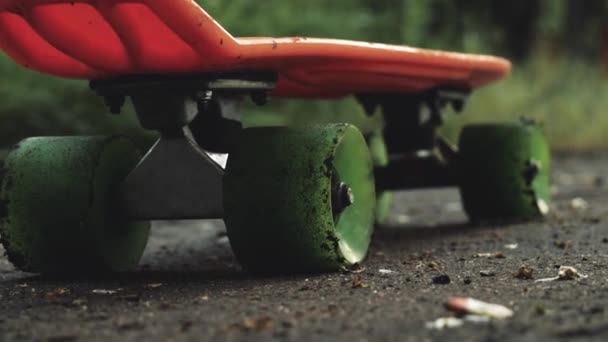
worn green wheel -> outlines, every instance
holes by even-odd
[[[27,139],[19,143],[9,154],[4,162],[0,192],[0,236],[10,261],[21,270],[38,273],[53,274],[72,274],[130,270],[136,266],[143,252],[149,233],[149,223],[128,223],[115,211],[113,195],[119,184],[135,166],[141,157],[138,150],[128,139],[120,137],[45,137]]]
[[[535,124],[525,123],[523,124],[496,124],[474,125],[465,127],[460,137],[460,170],[461,184],[460,189],[465,210],[472,221],[498,220],[527,220],[539,218],[547,214],[549,210],[550,192],[549,186],[550,164],[550,151],[541,128]]]
[[[343,124],[298,128],[255,128],[245,130],[234,152],[230,155],[224,180],[224,198],[225,220],[232,249],[242,265],[251,271],[278,273],[304,271],[323,271],[334,270],[361,262],[366,256],[373,229],[375,206],[375,187],[371,160],[365,140],[356,127]]]
[[[373,167],[386,167],[389,163],[389,157],[387,148],[381,131],[377,131],[366,137],[372,159]],[[390,214],[393,198],[393,194],[389,191],[377,191],[376,200],[376,205],[375,222],[380,225],[384,224],[388,221]]]

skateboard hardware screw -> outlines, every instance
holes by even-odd
[[[332,197],[332,202],[335,213],[340,213],[350,206],[354,204],[355,199],[354,194],[352,188],[345,183],[341,182],[336,189]]]
[[[213,91],[209,90],[205,91],[199,92],[196,95],[196,100],[200,111],[205,111],[208,109],[209,105],[213,98]]]
[[[535,160],[527,160],[526,163],[523,175],[527,184],[531,185],[534,180],[536,177],[540,172],[542,168],[542,166],[540,162]]]

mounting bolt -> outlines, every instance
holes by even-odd
[[[341,182],[335,190],[332,197],[332,202],[335,213],[341,213],[347,208],[353,205],[355,201],[355,197],[352,188],[345,183]]]
[[[195,97],[199,111],[202,112],[207,111],[210,103],[212,101],[213,97],[214,96],[213,91],[209,90],[205,91],[201,91],[197,93]]]
[[[531,159],[527,161],[526,162],[526,163],[523,175],[525,179],[526,183],[526,184],[531,185],[542,169],[542,165],[541,162],[536,160]]]

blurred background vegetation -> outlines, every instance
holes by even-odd
[[[464,115],[453,116],[444,131],[451,139],[455,138],[460,127],[467,122],[512,120],[524,116],[543,121],[548,135],[556,149],[594,149],[608,146],[608,115],[604,114],[608,107],[608,0],[339,0],[286,1],[282,0],[198,0],[204,8],[236,36],[307,36],[330,37],[402,44],[429,48],[502,55],[514,61],[513,75],[507,80],[481,90],[473,95]],[[141,137],[142,133],[130,108],[121,116],[109,115],[102,103],[88,88],[87,82],[58,79],[20,69],[5,56],[0,54],[0,114],[3,120],[0,126],[0,146],[7,146],[26,136],[103,133],[120,132]],[[246,120],[250,125],[262,122],[300,123],[311,118],[320,118],[326,121],[341,121],[363,113],[354,100],[345,99],[337,101],[297,101],[273,100],[270,107],[258,108],[246,105]],[[281,117],[269,117],[265,113],[282,113]]]

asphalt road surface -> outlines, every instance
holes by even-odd
[[[446,190],[397,194],[390,226],[378,228],[364,272],[272,277],[256,277],[244,273],[232,256],[221,222],[156,223],[139,271],[113,279],[97,280],[53,280],[15,271],[5,258],[0,258],[0,341],[23,340],[61,341],[112,340],[196,341],[201,340],[248,340],[443,341],[473,341],[606,340],[608,333],[608,214],[608,153],[556,157],[554,176],[554,212],[545,222],[504,226],[472,226],[467,223],[455,190]],[[442,330],[429,329],[427,323],[451,315],[444,305],[450,296],[465,296],[506,306],[515,312],[512,318],[478,323],[466,322],[460,327]],[[572,266],[587,278],[575,280],[536,282],[540,278],[557,276],[559,266]],[[534,279],[519,279],[514,276],[523,264],[532,269]]]

